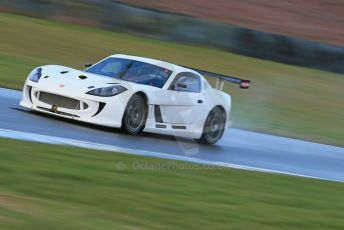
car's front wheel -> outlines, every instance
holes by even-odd
[[[214,107],[209,113],[204,126],[203,133],[200,139],[198,139],[199,142],[205,144],[213,144],[219,140],[222,136],[224,132],[225,128],[226,120],[226,115],[222,108],[218,107]]]
[[[126,109],[124,113],[122,124],[122,129],[128,133],[133,135],[136,134],[140,133],[143,129],[144,128],[147,117],[147,104],[142,96],[138,94],[134,94],[131,98],[128,103]]]

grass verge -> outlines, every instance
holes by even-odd
[[[253,172],[225,168],[203,168],[199,165],[195,164],[122,154],[26,142],[4,139],[0,139],[0,229],[65,229],[191,229],[196,227],[200,229],[319,229],[344,229],[344,184],[279,175]]]
[[[92,28],[8,14],[0,13],[0,86],[20,89],[29,71],[36,66],[53,63],[75,67],[80,69],[87,62],[94,62],[108,55],[115,53],[121,53],[152,57],[188,66],[250,79],[254,82],[251,89],[246,91],[240,90],[235,86],[227,84],[225,90],[233,96],[233,115],[235,127],[314,141],[343,146],[344,132],[344,100],[344,77],[341,75],[266,61],[233,54],[215,49],[183,45],[170,42],[166,42]]]

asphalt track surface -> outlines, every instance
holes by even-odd
[[[175,138],[170,136],[164,136],[145,133],[138,136],[131,136],[123,133],[117,129],[107,128],[59,118],[30,111],[26,109],[21,109],[18,105],[21,95],[20,91],[4,89],[0,89],[0,129],[17,131],[77,140],[117,147],[127,149],[134,149],[147,153],[151,152],[164,154],[177,157],[194,159],[206,162],[213,162],[236,165],[249,168],[323,179],[344,182],[344,148],[282,137],[235,129],[228,129],[221,140],[213,146],[200,145],[192,140]]]

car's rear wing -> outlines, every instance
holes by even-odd
[[[193,68],[189,68],[203,75],[211,77],[215,77],[217,79],[216,84],[216,89],[221,90],[223,89],[224,82],[227,81],[232,83],[239,84],[241,89],[248,89],[250,86],[251,81],[250,80],[246,80],[230,76],[224,75],[202,70]]]

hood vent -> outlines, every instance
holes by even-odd
[[[83,79],[87,79],[87,77],[83,75],[80,75],[79,78],[80,79],[85,80]]]
[[[69,72],[70,71],[62,71],[59,73],[64,74],[65,74]]]

